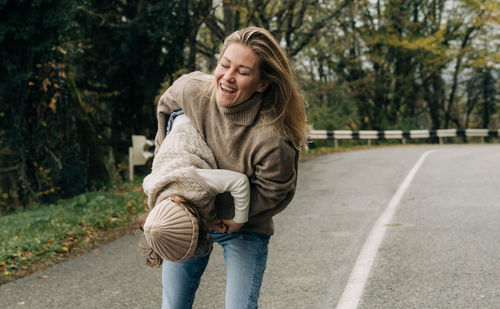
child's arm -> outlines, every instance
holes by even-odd
[[[241,173],[228,170],[218,169],[195,169],[198,173],[207,183],[212,189],[218,193],[221,193],[229,191],[234,200],[235,214],[233,220],[235,223],[242,224],[248,221],[248,217],[250,198],[250,184],[247,176]]]

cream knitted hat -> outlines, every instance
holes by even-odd
[[[159,254],[163,259],[172,262],[181,262],[191,257],[197,247],[198,239],[198,221],[195,215],[183,206],[167,198],[156,205],[149,213],[144,225],[144,234],[147,242],[155,252]]]

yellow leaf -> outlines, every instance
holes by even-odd
[[[59,46],[58,49],[61,53],[65,55],[67,52],[66,50]]]
[[[70,250],[66,247],[62,247],[61,249],[66,252],[67,252]]]
[[[50,107],[53,113],[57,112],[56,111],[56,108],[57,98],[53,97],[51,100],[50,105]]]
[[[48,91],[48,85],[51,85],[52,84],[50,80],[47,78],[45,78],[42,82],[42,87],[45,93],[46,92]]]

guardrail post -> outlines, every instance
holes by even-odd
[[[136,135],[132,135],[132,147],[129,147],[129,178],[131,182],[134,177],[134,166],[139,165],[144,165],[147,161],[149,159],[153,157],[153,153],[147,150],[155,144],[152,140],[148,140],[145,136]]]

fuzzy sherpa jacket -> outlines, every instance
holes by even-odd
[[[214,198],[217,192],[213,192],[212,190],[196,171],[196,168],[203,169],[213,169],[217,168],[213,153],[202,138],[196,129],[189,121],[175,126],[165,139],[157,150],[154,158],[151,173],[143,180],[143,188],[148,197],[148,205],[151,209],[158,203],[167,197],[173,195],[180,196],[191,202],[195,206],[202,217],[207,220],[211,219],[215,217],[214,208]]]

